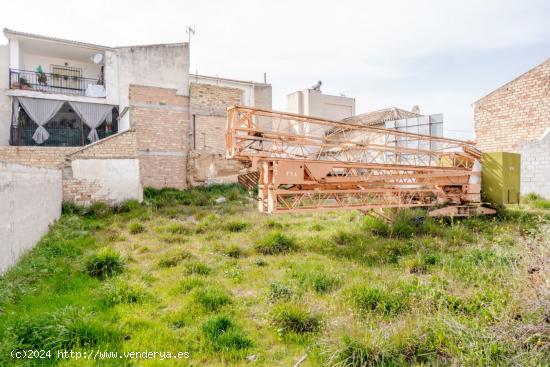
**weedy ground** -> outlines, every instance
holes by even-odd
[[[545,366],[550,362],[550,212],[542,197],[528,196],[524,205],[503,209],[493,217],[446,220],[422,219],[424,212],[406,210],[396,214],[391,225],[353,211],[270,216],[257,213],[254,201],[239,186],[216,186],[186,191],[146,189],[144,204],[131,201],[112,209],[98,203],[87,209],[65,204],[62,217],[36,247],[0,278],[0,366],[29,365],[249,366],[291,366],[306,355],[301,366],[385,366],[416,365],[493,366]],[[132,359],[108,360],[40,359],[13,360],[9,352],[30,349],[89,351],[189,351],[189,360]],[[214,203],[221,195],[227,199],[223,204]]]

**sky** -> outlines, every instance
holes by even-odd
[[[124,0],[112,1],[31,1],[17,0],[1,4],[0,26],[15,30],[111,46],[180,42],[189,40],[185,26],[194,25],[196,32],[191,38],[191,73],[195,73],[262,82],[264,73],[273,87],[273,109],[286,110],[286,94],[307,88],[321,80],[323,93],[355,97],[357,114],[394,106],[406,109],[418,104],[423,114],[444,113],[445,136],[467,139],[473,137],[473,102],[550,57],[550,0],[499,1],[495,0],[444,0],[326,1],[274,0],[130,1]]]

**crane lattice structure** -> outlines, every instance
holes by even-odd
[[[480,206],[480,153],[471,142],[369,126],[364,126],[300,115],[248,107],[234,106],[229,108],[226,133],[226,157],[251,163],[250,171],[259,170],[259,211],[272,213],[345,209],[369,210],[387,208],[426,207],[440,207],[431,211],[431,215],[452,215],[461,216],[492,213],[491,209]]]

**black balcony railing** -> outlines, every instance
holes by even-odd
[[[30,90],[68,94],[85,95],[89,84],[94,85],[102,84],[100,80],[75,76],[70,76],[58,74],[24,70],[10,69],[9,80],[10,89],[17,89]]]

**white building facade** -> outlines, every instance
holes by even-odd
[[[0,145],[82,146],[129,128],[129,88],[131,84],[175,89],[179,95],[189,96],[189,49],[187,43],[121,47],[110,47],[48,37],[3,29],[9,44],[0,47],[0,68],[4,70],[0,75]],[[35,131],[40,128],[46,131],[41,138],[36,139]]]

